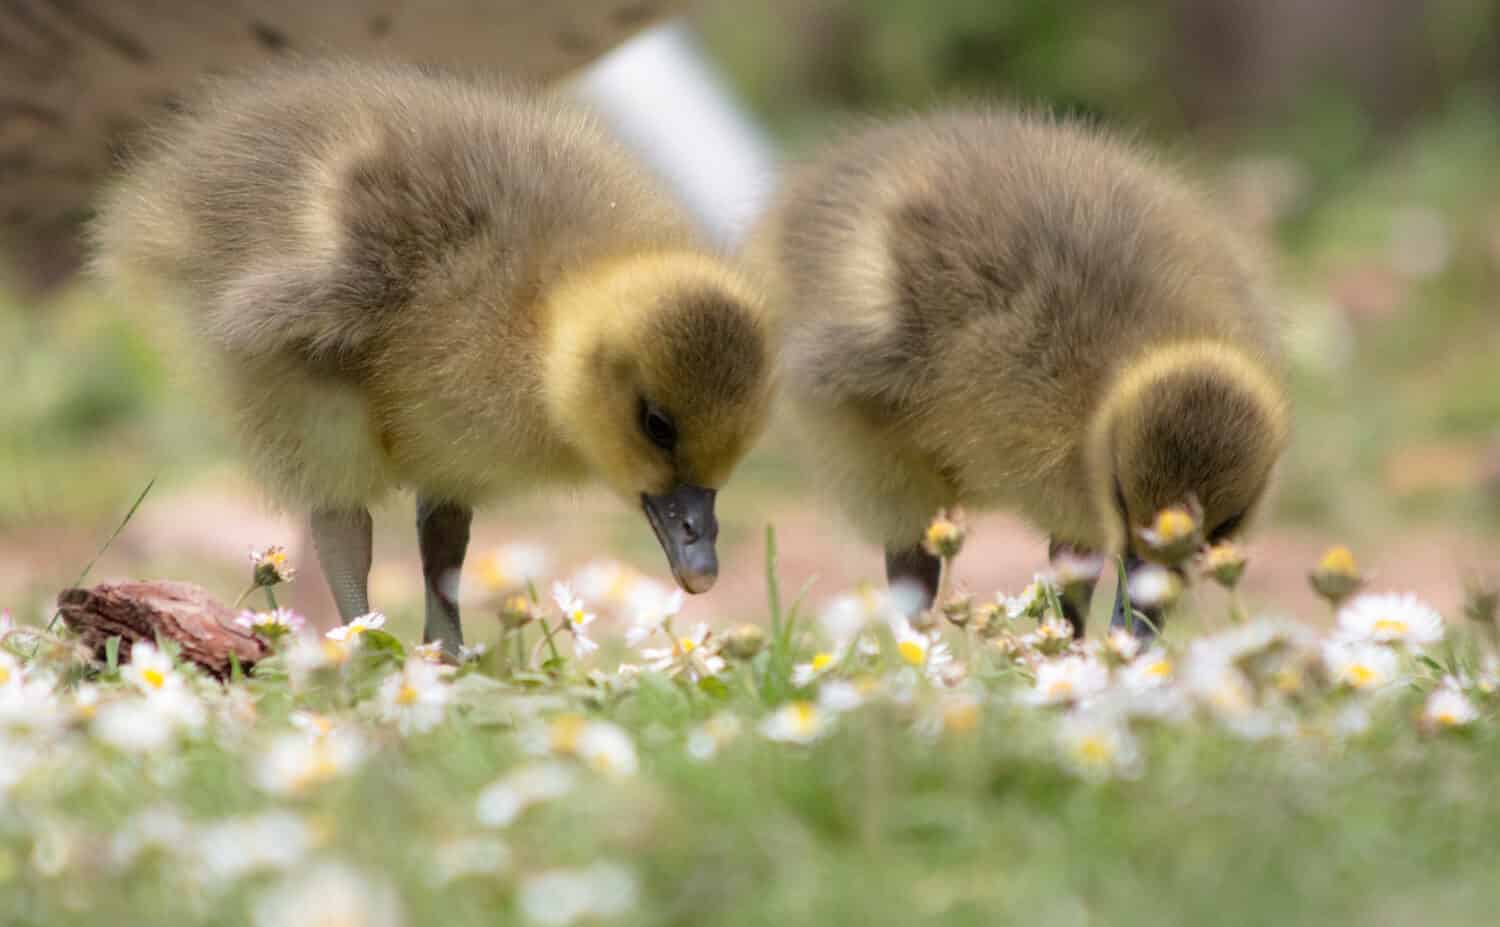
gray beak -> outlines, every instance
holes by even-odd
[[[642,494],[642,508],[666,556],[675,579],[682,588],[691,593],[705,593],[714,585],[718,570],[715,544],[718,534],[718,525],[714,512],[715,490],[687,484],[680,484],[661,496]]]

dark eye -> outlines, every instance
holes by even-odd
[[[1215,543],[1222,541],[1234,534],[1240,527],[1244,517],[1243,511],[1226,519],[1210,533],[1210,540]]]
[[[641,404],[641,428],[651,442],[663,450],[672,451],[675,447],[678,436],[677,429],[671,418],[666,412],[643,400]]]

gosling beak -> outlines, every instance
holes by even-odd
[[[663,495],[641,494],[642,508],[666,556],[675,579],[684,590],[694,594],[708,591],[715,583],[718,567],[715,543],[718,533],[718,525],[714,512],[715,490],[687,484],[680,484]]]

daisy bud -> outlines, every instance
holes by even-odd
[[[947,620],[957,627],[962,628],[968,625],[974,613],[972,598],[965,594],[952,597],[942,605],[942,613]]]
[[[1150,527],[1138,530],[1138,535],[1144,543],[1152,560],[1171,566],[1176,565],[1188,559],[1202,546],[1201,508],[1194,500],[1185,505],[1170,506],[1157,513]]]
[[[1004,608],[999,603],[991,602],[984,602],[974,609],[970,622],[971,626],[975,633],[984,638],[993,638],[1004,632],[1008,628]]]
[[[1365,584],[1365,578],[1361,573],[1350,550],[1341,544],[1325,550],[1316,567],[1308,576],[1315,591],[1333,605],[1337,606],[1356,592]]]
[[[945,560],[952,559],[960,552],[966,536],[961,517],[956,510],[951,514],[941,511],[929,525],[924,535],[922,547],[931,555]]]
[[[296,571],[289,563],[284,547],[274,545],[261,550],[251,550],[250,559],[253,565],[253,584],[257,587],[270,587],[289,582],[294,578]]]
[[[1182,581],[1174,571],[1160,566],[1147,565],[1137,569],[1129,579],[1128,587],[1132,608],[1167,610],[1176,602],[1182,591]]]
[[[1211,578],[1228,589],[1233,589],[1238,583],[1244,572],[1247,561],[1241,550],[1231,542],[1225,541],[1207,548],[1203,555],[1200,567],[1203,575]]]
[[[745,624],[733,629],[723,641],[723,652],[732,658],[739,660],[749,660],[756,656],[765,646],[766,638],[764,630],[757,625]]]
[[[519,630],[535,619],[536,615],[533,603],[526,595],[515,595],[506,599],[500,609],[499,618],[504,628],[508,631]]]

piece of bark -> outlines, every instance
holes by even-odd
[[[111,637],[120,637],[119,659],[127,660],[131,645],[138,641],[154,643],[159,638],[177,643],[181,659],[191,661],[221,680],[230,677],[232,653],[246,671],[270,652],[262,641],[234,625],[233,611],[196,584],[163,580],[101,584],[90,588],[71,588],[59,593],[58,604],[65,623],[100,660],[104,659],[106,644]]]

